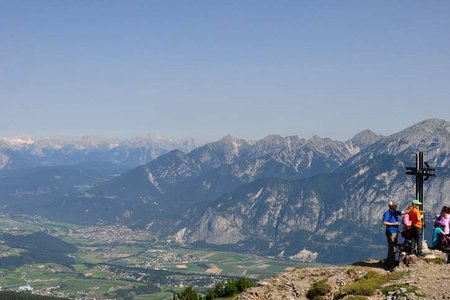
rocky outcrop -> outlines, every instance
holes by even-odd
[[[256,287],[248,289],[242,294],[233,299],[237,300],[294,299],[308,300],[307,294],[313,284],[322,281],[331,287],[330,291],[322,299],[333,299],[333,295],[342,290],[347,286],[361,279],[369,272],[375,272],[383,276],[391,276],[388,280],[374,291],[372,295],[365,295],[365,298],[374,300],[427,299],[445,299],[450,293],[450,276],[448,272],[448,264],[445,264],[446,255],[436,250],[424,259],[411,256],[407,265],[403,262],[393,271],[383,269],[383,261],[371,259],[346,266],[336,267],[304,268],[300,267],[277,275],[269,279],[259,281]],[[394,287],[383,293],[382,288],[386,286]]]

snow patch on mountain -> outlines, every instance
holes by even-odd
[[[360,176],[368,172],[369,171],[369,167],[364,167],[362,168],[358,171],[357,176]]]
[[[351,143],[345,143],[345,145],[347,149],[350,154],[350,155],[354,155],[360,152],[361,150],[361,148]]]
[[[5,154],[0,152],[0,170],[2,169],[6,169],[6,168],[8,165],[10,161],[10,157],[9,156]]]
[[[388,172],[384,172],[376,176],[376,180],[381,181],[387,186],[388,185],[397,177],[398,173],[399,172],[395,169]]]
[[[0,137],[0,149],[5,150],[13,151],[28,163],[25,165],[39,166],[70,165],[85,162],[101,161],[102,162],[110,162],[118,165],[129,166],[136,166],[145,164],[149,162],[163,154],[175,149],[179,149],[183,151],[192,151],[196,145],[194,140],[190,139],[175,141],[149,135],[148,136],[129,139],[105,138],[91,136],[73,137],[55,137],[35,140],[29,137]],[[14,164],[10,163],[16,168],[20,168],[26,166],[22,163]]]
[[[156,179],[155,176],[154,177],[152,173],[148,168],[144,168],[145,171],[147,176],[148,181],[159,191],[162,192],[162,191],[159,186],[159,184]]]
[[[35,142],[31,137],[19,136],[17,137],[0,137],[0,145],[3,144],[4,144],[15,149],[35,144]]]
[[[205,180],[202,182],[202,184],[203,188],[207,190],[209,190],[211,188],[212,184],[209,182]]]
[[[253,202],[260,197],[261,194],[263,190],[263,188],[260,188],[257,192],[253,194],[249,194],[247,195],[248,201]]]

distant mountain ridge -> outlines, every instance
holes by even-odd
[[[317,254],[318,261],[335,263],[352,261],[377,253],[384,252],[385,239],[380,219],[388,200],[395,199],[405,206],[414,196],[414,180],[405,174],[405,167],[414,164],[414,154],[419,149],[425,151],[425,158],[436,170],[437,175],[426,183],[425,211],[438,212],[443,204],[447,204],[450,193],[450,121],[432,119],[423,121],[385,138],[367,130],[361,132],[351,139],[343,142],[315,136],[309,139],[272,135],[257,141],[249,141],[227,136],[216,142],[207,144],[190,151],[173,150],[151,161],[112,178],[99,175],[95,170],[80,166],[64,173],[56,169],[47,170],[41,183],[27,187],[20,186],[24,175],[5,179],[0,185],[0,203],[5,211],[37,214],[70,222],[89,224],[117,222],[131,226],[145,227],[152,231],[181,243],[196,244],[208,247],[250,251],[284,257],[296,256],[303,248]],[[64,183],[66,179],[74,183],[72,187]],[[27,174],[27,180],[32,181],[33,174]]]
[[[195,203],[204,205],[225,193],[230,192],[242,184],[265,178],[293,179],[307,177],[318,174],[331,172],[360,150],[350,141],[344,142],[334,141],[328,138],[322,139],[316,136],[309,139],[302,139],[294,137],[269,136],[258,141],[247,141],[227,136],[218,141],[207,144],[188,153],[178,150],[174,150],[162,156],[147,164],[130,171],[92,191],[98,198],[107,191],[120,189],[118,198],[125,197],[138,193],[142,198],[150,199],[160,207],[169,206],[175,203],[185,208]],[[195,195],[187,201],[178,202],[185,195]]]
[[[149,135],[130,139],[104,138],[89,136],[77,138],[62,137],[43,139],[33,139],[29,137],[0,137],[0,170],[8,170],[21,169],[29,167],[65,165],[87,162],[103,161],[123,166],[133,167],[147,163],[159,156],[168,152],[174,149],[179,149],[185,151],[190,151],[197,147],[196,143],[193,138],[176,141],[168,139]]]

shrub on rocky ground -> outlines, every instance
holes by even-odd
[[[326,299],[322,296],[329,294],[332,290],[331,286],[326,283],[327,279],[323,279],[314,283],[307,293],[307,298],[311,300],[317,300]]]
[[[339,291],[334,294],[334,300],[342,299],[346,296],[350,295],[357,296],[371,296],[386,283],[390,281],[399,279],[402,275],[402,273],[398,272],[383,274],[373,271],[369,271],[367,274],[357,280],[357,281],[343,287]]]
[[[416,286],[405,284],[392,284],[394,285],[389,285],[382,288],[381,291],[383,294],[387,296],[387,298],[392,297],[396,299],[399,297],[404,297],[409,295],[413,295],[418,297],[422,297],[426,296],[422,294]]]

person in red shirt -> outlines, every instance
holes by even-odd
[[[413,243],[417,245],[417,250],[416,255],[421,256],[425,256],[425,255],[422,250],[423,236],[423,222],[422,224],[423,216],[423,212],[420,211],[420,205],[422,204],[419,200],[415,199],[412,202],[412,208],[408,213],[412,231]]]

